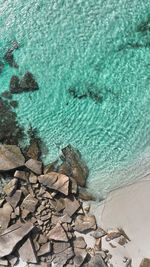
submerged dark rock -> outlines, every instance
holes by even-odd
[[[24,76],[20,84],[20,87],[22,91],[31,91],[38,90],[39,88],[39,87],[32,73],[28,72],[24,75]]]
[[[0,62],[0,74],[2,72],[4,67],[4,63],[1,61]]]
[[[10,86],[9,84],[10,91],[12,94],[17,93],[21,93],[20,85],[20,81],[18,76],[14,75],[11,77]]]
[[[144,32],[150,31],[150,24],[149,26],[150,20],[150,16],[148,16],[146,21],[141,22],[137,27],[136,30],[138,32],[146,33]]]
[[[94,89],[95,85],[91,84],[90,83],[87,87],[86,92],[82,94],[79,93],[77,89],[72,87],[68,89],[69,94],[74,98],[81,99],[79,100],[83,99],[88,98],[88,97],[92,99],[95,103],[99,103],[97,102],[101,103],[103,100],[103,96],[102,96],[100,91],[96,92]],[[93,89],[91,88],[93,85]]]
[[[12,111],[11,106],[10,106],[8,101],[1,98],[0,99],[0,142],[2,143],[9,144],[13,144],[18,145],[20,140],[24,139],[25,136],[23,127],[22,127],[18,124],[16,112]]]
[[[75,179],[78,184],[78,185],[83,186],[85,185],[85,182],[88,175],[88,168],[87,166],[81,157],[81,155],[79,151],[71,146],[72,145],[69,145],[62,149],[62,153],[63,153],[62,157],[61,157],[63,161],[67,162],[70,166],[71,170],[71,176]]]
[[[3,59],[8,63],[10,67],[13,67],[18,69],[19,67],[15,61],[13,54],[14,53],[10,50],[8,50],[4,56]]]
[[[103,100],[103,96],[99,95],[99,94],[92,91],[93,90],[88,89],[88,91],[89,97],[97,103],[100,102],[100,104]]]
[[[2,93],[1,96],[8,99],[12,99],[12,96],[10,92],[8,91],[6,91]]]
[[[14,108],[17,108],[18,106],[18,102],[14,100],[15,101],[10,101],[10,105]]]
[[[35,140],[31,140],[30,143],[27,153],[26,152],[27,157],[31,158],[35,160],[38,160],[40,154],[39,145],[38,147],[38,142]]]
[[[32,152],[32,158],[34,153],[34,159],[40,159],[41,153],[45,154],[46,155],[48,151],[46,144],[45,144],[39,135],[38,129],[37,128],[33,128],[30,124],[30,126],[27,132],[30,140],[30,142],[29,146],[25,148],[24,153],[28,156],[26,157],[31,157],[31,150]]]

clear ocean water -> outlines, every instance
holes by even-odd
[[[81,152],[90,169],[88,184],[89,190],[100,196],[104,195],[112,189],[132,182],[147,175],[150,171],[150,45],[150,18],[150,3],[145,0],[140,1],[134,0],[120,1],[112,0],[82,0],[78,1],[70,0],[28,0],[24,1],[16,0],[1,0],[0,9],[0,61],[13,42],[19,42],[22,46],[13,53],[19,67],[19,71],[6,65],[0,76],[0,93],[8,89],[11,76],[16,74],[21,77],[28,71],[33,73],[40,87],[39,91],[14,95],[12,99],[20,101],[17,112],[20,123],[24,125],[26,129],[31,125],[39,130],[39,134],[46,144],[49,150],[43,157],[45,164],[55,160],[61,153],[61,149],[69,143],[78,148]],[[69,88],[73,88],[80,95],[87,94],[88,89],[104,98],[102,102],[96,102],[91,97],[75,98],[69,94]],[[147,28],[141,31],[137,30],[139,25],[146,21]]]

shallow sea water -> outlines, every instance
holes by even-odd
[[[60,1],[39,0],[35,1],[31,0],[22,1],[18,0],[1,0],[0,9],[0,61],[13,41],[21,44],[19,49],[14,51],[15,60],[19,66],[19,70],[13,69],[6,65],[4,70],[0,76],[0,93],[8,89],[11,76],[15,73],[21,77],[28,71],[33,72],[40,87],[39,91],[14,95],[12,99],[20,101],[17,112],[20,123],[24,125],[26,129],[31,125],[39,130],[40,135],[46,144],[49,150],[43,157],[45,164],[55,160],[61,153],[61,149],[69,143],[79,149],[88,165],[90,170],[88,181],[88,186],[91,191],[100,196],[104,195],[112,189],[134,181],[150,173],[150,44],[150,24],[147,23],[147,29],[141,32],[137,31],[137,27],[150,16],[150,3],[145,0],[139,1],[135,0],[131,1],[101,0],[95,1],[91,0],[85,1],[64,0]],[[69,88],[73,88],[79,96],[87,94],[89,90],[103,97],[103,102],[97,102],[90,98],[73,98],[69,93]]]

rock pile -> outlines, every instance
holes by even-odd
[[[83,207],[83,204],[79,198],[78,184],[85,184],[86,175],[88,174],[88,169],[85,163],[82,161],[80,153],[70,145],[63,149],[63,163],[58,167],[58,161],[48,165],[44,168],[41,161],[31,158],[26,160],[18,147],[14,146],[0,145],[0,164],[1,173],[10,170],[12,177],[11,181],[3,187],[3,193],[0,200],[0,266],[14,266],[20,257],[30,267],[47,266],[63,267],[80,266],[89,267],[98,266],[103,267],[110,266],[107,263],[110,256],[107,251],[102,251],[102,239],[105,235],[109,241],[115,238],[122,236],[121,232],[108,234],[102,229],[97,227],[95,216],[89,213],[90,206]],[[94,249],[88,248],[84,238],[81,234],[91,232],[95,240],[95,245]]]

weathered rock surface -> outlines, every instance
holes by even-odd
[[[31,194],[28,194],[23,201],[21,206],[27,210],[31,212],[34,212],[38,204],[38,200],[30,195]]]
[[[38,241],[39,244],[44,244],[48,242],[48,238],[43,234],[40,234]]]
[[[28,181],[29,173],[24,171],[17,171],[19,170],[15,171],[14,176],[14,177],[18,178],[27,182]]]
[[[83,216],[85,215],[80,215],[76,218],[75,223],[74,231],[75,229],[77,232],[81,232],[81,233],[86,231],[89,230],[87,231],[91,230],[95,230],[96,228],[96,223],[95,216],[90,214],[86,214],[88,215]]]
[[[19,93],[21,93],[20,85],[20,81],[18,76],[14,75],[11,77],[9,88],[9,89],[12,94]]]
[[[73,218],[71,218],[66,214],[62,216],[58,215],[54,215],[52,216],[52,220],[51,220],[53,224],[57,224],[57,222],[62,223],[71,223],[72,219]]]
[[[85,241],[84,237],[81,236],[77,237],[74,241],[74,248],[76,248],[85,249],[87,245]]]
[[[141,263],[139,267],[150,267],[150,259],[146,258],[144,258]]]
[[[64,251],[68,248],[70,247],[70,243],[69,242],[65,243],[67,242],[54,242],[53,248],[54,254],[56,254],[60,253]]]
[[[14,178],[15,179],[13,179],[7,184],[3,187],[3,190],[7,196],[11,196],[15,191],[17,187],[17,184],[18,180]]]
[[[49,240],[61,241],[66,242],[68,241],[68,238],[62,226],[58,223],[57,224],[50,232],[49,232],[47,236],[48,236]]]
[[[23,166],[25,161],[24,157],[21,152],[19,147],[18,147],[14,145],[0,145],[0,171],[5,171],[18,168],[18,167]]]
[[[33,224],[29,223],[25,223],[25,224],[18,223],[18,224],[13,225],[8,228],[0,236],[0,258],[1,258],[10,254],[13,250],[17,243],[23,239],[23,237],[24,237],[34,228]]]
[[[67,197],[65,200],[65,211],[70,217],[79,209],[80,205],[79,201],[72,195],[70,195],[68,199]]]
[[[77,181],[78,185],[83,186],[85,185],[85,182],[88,175],[88,168],[86,164],[85,164],[81,158],[81,155],[78,150],[76,150],[70,145],[68,145],[68,146],[62,149],[63,155],[63,159],[70,164],[71,168],[71,176]]]
[[[7,202],[15,209],[18,204],[20,200],[22,195],[22,191],[20,190],[16,190],[16,191],[13,195],[6,197]]]
[[[30,213],[30,211],[24,208],[22,210],[22,218],[25,219],[26,219],[26,218]]]
[[[58,242],[59,243],[54,243],[54,248],[53,246],[54,252],[54,258],[53,262],[57,267],[64,266],[68,260],[74,256],[74,254],[72,248],[70,247],[70,243]]]
[[[44,244],[40,247],[40,249],[37,254],[38,256],[42,256],[46,254],[51,252],[52,246],[51,248],[51,244],[52,243],[48,242]]]
[[[1,224],[0,233],[1,233],[6,229],[7,229],[8,226],[10,221],[11,214],[13,210],[9,203],[5,203],[1,209],[0,207],[0,226]]]
[[[51,189],[57,190],[58,191],[64,194],[64,195],[68,195],[69,187],[69,177],[65,176],[67,175],[60,174],[56,172],[52,172],[48,173],[44,175],[39,176],[38,178],[39,182]]]
[[[56,208],[57,212],[58,212],[62,211],[65,207],[65,200],[62,198],[58,199],[56,201]]]
[[[32,173],[31,173],[29,177],[29,182],[32,184],[36,184],[38,180],[37,176]]]
[[[75,267],[80,266],[82,265],[87,256],[87,254],[86,250],[82,249],[78,249],[80,248],[76,249],[75,248],[75,252],[74,263]]]
[[[42,162],[34,159],[29,159],[25,164],[25,166],[33,172],[39,175],[42,173]]]
[[[28,263],[37,263],[37,259],[36,254],[34,249],[33,244],[30,237],[28,238],[27,239],[19,249],[18,251],[21,259],[25,262]]]
[[[20,87],[22,90],[23,91],[31,91],[38,90],[39,88],[39,87],[33,75],[34,74],[32,74],[29,72],[27,72],[24,76],[21,82],[20,83]]]
[[[103,228],[98,227],[96,231],[95,230],[93,234],[92,232],[92,235],[95,239],[100,238],[108,234],[107,233],[107,232],[102,229]]]

